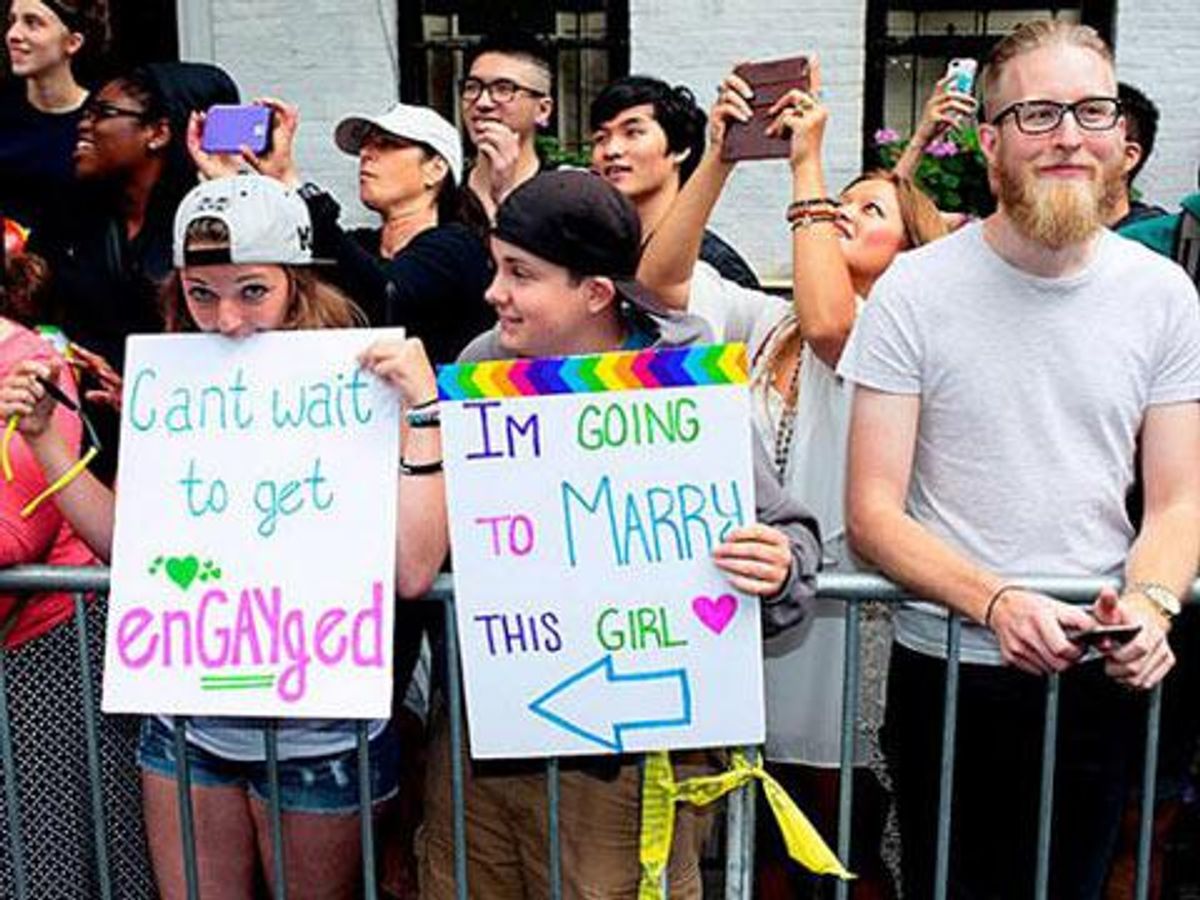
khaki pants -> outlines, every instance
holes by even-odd
[[[540,900],[549,896],[547,789],[545,774],[472,775],[471,764],[463,750],[469,896],[473,900]],[[570,768],[560,774],[560,835],[564,900],[635,900],[639,878],[640,772],[635,763],[621,765],[617,778],[608,781]],[[451,900],[455,895],[449,728],[444,715],[438,715],[433,723],[425,795],[425,819],[417,838],[421,900]],[[701,810],[682,804],[678,810],[668,874],[671,899],[696,900],[702,896],[699,857],[714,814],[713,807]],[[675,765],[678,779],[714,770],[688,753],[689,762]]]

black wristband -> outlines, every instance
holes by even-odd
[[[436,474],[443,471],[443,460],[440,459],[432,462],[415,464],[406,462],[402,457],[399,466],[402,474],[410,476],[420,476]]]

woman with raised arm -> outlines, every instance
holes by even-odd
[[[946,233],[934,204],[905,180],[889,172],[869,172],[855,179],[835,198],[826,189],[821,150],[828,113],[818,98],[819,67],[814,64],[812,92],[791,90],[772,107],[768,134],[790,136],[791,194],[785,217],[792,230],[793,303],[743,288],[721,278],[696,256],[703,228],[735,164],[722,160],[721,147],[728,125],[750,120],[751,87],[733,73],[726,78],[710,118],[710,147],[645,250],[638,276],[670,305],[707,317],[719,341],[746,341],[753,368],[753,412],[757,438],[765,445],[787,490],[816,514],[822,530],[827,566],[850,572],[855,567],[846,549],[842,505],[850,393],[834,372],[860,305],[895,255]],[[837,768],[840,756],[844,622],[844,604],[824,600],[802,625],[766,643],[767,759],[781,765],[782,778],[816,801],[814,811],[824,834],[836,830]],[[885,807],[877,733],[882,717],[882,679],[886,668],[887,626],[881,614],[868,613],[864,638],[866,649],[858,718],[868,726],[856,745],[855,850],[849,866],[861,876],[852,890],[858,898],[887,897],[891,892],[879,853]],[[775,860],[761,871],[762,890],[772,897],[796,896],[785,869]]]

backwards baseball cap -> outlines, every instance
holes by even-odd
[[[561,170],[539,174],[515,188],[499,206],[492,235],[580,275],[604,276],[613,279],[619,293],[642,306],[658,307],[658,302],[653,293],[636,282],[635,278],[641,251],[641,230],[639,217],[633,205],[625,196],[599,176],[582,170]]]
[[[423,106],[398,103],[381,115],[353,115],[342,120],[335,128],[335,144],[345,153],[357,155],[369,134],[376,129],[390,135],[426,145],[446,161],[455,184],[461,183],[463,167],[462,143],[457,129],[433,109]]]
[[[251,264],[310,265],[315,262],[312,252],[313,229],[307,207],[301,198],[274,179],[259,175],[248,174],[226,177],[200,183],[183,198],[174,219],[174,267],[214,264]],[[217,219],[224,223],[229,232],[228,247],[187,249],[186,242],[188,228],[194,221],[206,218]]]

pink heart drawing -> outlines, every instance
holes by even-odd
[[[695,598],[692,602],[692,608],[694,613],[701,622],[715,634],[721,634],[736,613],[738,604],[737,598],[733,595],[726,593],[714,598],[702,595]]]

